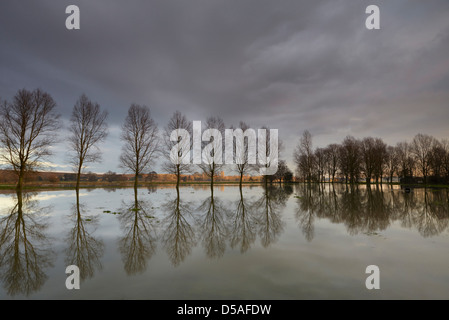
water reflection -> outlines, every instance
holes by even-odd
[[[296,185],[296,191],[297,205],[296,218],[305,237],[310,242],[314,236],[314,218],[327,219],[334,223],[343,223],[346,227],[349,235],[363,234],[370,234],[387,229],[392,223],[399,221],[402,226],[408,228],[416,228],[423,237],[436,236],[448,228],[449,220],[449,190],[414,189],[410,194],[398,189],[384,189],[376,187],[368,187],[333,185],[324,186],[315,184],[313,185]]]
[[[125,270],[129,276],[130,275],[145,272],[147,262],[156,251],[156,240],[157,238],[154,224],[156,219],[153,212],[154,210],[150,201],[144,200],[138,198],[138,189],[134,189],[134,199],[129,203],[123,203],[123,207],[118,211],[120,212],[119,219],[124,235],[119,241],[119,247]]]
[[[228,234],[227,218],[229,214],[226,209],[226,206],[219,197],[214,196],[214,189],[211,187],[211,195],[203,201],[197,210],[199,213],[199,229],[201,236],[201,240],[205,249],[207,257],[212,258],[217,258],[222,257],[225,251]]]
[[[449,220],[449,190],[439,191],[426,190],[422,189],[413,192],[404,194],[403,197],[397,197],[393,199],[396,210],[395,211],[396,219],[400,220],[402,226],[410,228],[416,228],[423,237],[430,237],[438,235],[448,228]]]
[[[284,227],[284,223],[281,218],[281,213],[289,197],[293,191],[290,186],[280,186],[276,187],[272,186],[268,186],[264,191],[263,196],[256,201],[254,205],[257,213],[256,220],[258,227],[258,233],[263,247],[268,247],[271,243],[275,242],[283,231]]]
[[[231,219],[230,238],[230,243],[232,248],[239,248],[240,252],[243,253],[247,251],[255,241],[256,237],[256,229],[255,231],[256,220],[253,203],[249,202],[249,200],[244,198],[242,188],[239,188],[239,198],[236,202],[235,208],[236,206],[235,212]]]
[[[52,266],[55,255],[51,247],[50,240],[46,235],[45,232],[48,227],[46,216],[50,213],[52,207],[40,207],[38,201],[33,199],[35,194],[18,192],[13,196],[14,206],[6,210],[6,215],[1,217],[0,222],[0,278],[3,286],[9,295],[14,296],[19,294],[23,294],[27,296],[41,288],[47,279],[45,270]]]
[[[66,257],[65,259],[66,265],[75,265],[79,267],[81,281],[93,277],[96,269],[100,270],[102,269],[101,258],[104,252],[104,243],[92,235],[95,229],[98,225],[98,216],[90,215],[86,215],[87,209],[85,204],[80,203],[80,199],[79,190],[76,190],[76,203],[72,206],[71,223],[72,227],[66,239],[68,246],[65,251]]]
[[[168,255],[169,259],[174,266],[177,266],[191,253],[192,249],[196,244],[196,238],[194,226],[194,218],[192,214],[192,207],[191,203],[183,201],[180,196],[179,188],[176,188],[176,196],[174,199],[170,199],[165,203],[163,205],[163,210],[166,215],[163,221],[163,225],[164,229],[161,241]]]
[[[449,231],[449,190],[414,189],[409,194],[399,189],[323,184],[299,184],[292,187],[287,185],[269,185],[265,187],[223,187],[211,189],[200,185],[179,188],[163,187],[133,190],[121,190],[115,194],[98,189],[83,197],[77,192],[69,217],[65,216],[66,206],[57,207],[67,197],[73,198],[72,190],[48,194],[17,193],[12,196],[13,204],[7,196],[0,212],[0,282],[9,296],[31,294],[39,290],[47,291],[52,282],[47,280],[47,274],[62,272],[67,265],[74,264],[79,267],[82,280],[90,277],[93,284],[100,271],[106,274],[117,268],[101,268],[105,260],[123,267],[127,275],[139,274],[151,269],[144,277],[159,276],[159,266],[167,262],[178,268],[191,254],[195,259],[222,259],[226,265],[240,256],[234,252],[245,254],[253,247],[251,254],[260,257],[284,257],[284,265],[298,261],[289,257],[286,248],[298,249],[302,252],[321,250],[323,259],[335,257],[329,248],[336,248],[347,243],[343,237],[331,238],[335,229],[329,222],[345,229],[348,235],[373,235],[390,228],[393,236],[400,235],[404,242],[390,248],[385,245],[385,259],[397,255],[397,250],[418,245],[437,253],[429,253],[445,262],[441,250],[448,237],[420,242],[421,238],[435,237]],[[51,270],[55,256],[47,234],[63,231],[64,259],[58,259],[60,265]],[[89,210],[100,204],[116,207],[115,216]],[[54,215],[49,207],[41,207],[36,199],[43,201],[54,201],[58,211]],[[405,261],[418,261],[423,257],[408,254]],[[319,246],[304,246],[304,239],[316,241]],[[403,238],[403,227],[413,230]],[[362,241],[371,241],[370,237],[359,237],[356,241]],[[55,219],[50,230],[47,219]],[[105,242],[110,249],[105,257]],[[220,262],[214,261],[213,266],[220,266]],[[99,279],[98,288],[105,284]],[[127,281],[140,281],[130,277]],[[269,250],[258,250],[272,246]]]

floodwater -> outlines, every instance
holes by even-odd
[[[408,193],[398,187],[349,187],[342,185],[304,185],[284,186],[274,185],[266,189],[260,186],[216,186],[213,190],[208,186],[139,188],[137,194],[132,189],[81,189],[78,195],[72,190],[0,194],[0,299],[335,299],[449,299],[449,189],[415,189]],[[68,265],[77,265],[80,273],[80,288],[68,290],[65,281],[72,275],[65,270]],[[379,289],[368,289],[365,282],[372,274],[365,271],[370,264],[378,267]]]

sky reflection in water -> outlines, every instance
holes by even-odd
[[[416,189],[407,194],[398,188],[359,187],[306,185],[284,186],[274,185],[266,189],[259,187],[218,186],[211,190],[209,186],[168,187],[129,189],[99,189],[75,191],[53,191],[0,195],[0,298],[5,299],[303,299],[428,299],[446,299],[449,293],[449,258],[446,253],[449,242],[449,190]],[[379,265],[381,275],[381,290],[367,290],[365,286],[365,267],[371,264]],[[78,265],[81,273],[81,290],[67,290],[65,268],[72,264]]]

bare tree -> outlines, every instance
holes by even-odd
[[[449,139],[442,139],[440,143],[441,143],[441,146],[445,152],[442,165],[446,183],[449,183]]]
[[[259,163],[257,168],[259,168],[259,172],[266,172],[263,176],[263,180],[266,188],[268,185],[268,181],[272,182],[275,178],[276,171],[274,174],[268,174],[271,170],[272,167],[278,169],[279,167],[279,160],[283,151],[284,147],[283,141],[279,138],[275,129],[271,129],[267,126],[262,126],[261,128],[265,133],[265,138],[262,134],[258,136],[258,140],[257,155]]]
[[[249,174],[256,169],[255,163],[251,163],[250,155],[251,141],[255,146],[257,138],[255,135],[251,136],[251,132],[246,130],[250,129],[249,125],[241,121],[238,128],[234,131],[235,139],[235,143],[233,143],[233,152],[235,156],[235,163],[236,161],[235,169],[239,175],[239,185],[241,189],[242,187],[243,177],[245,174]],[[256,157],[256,153],[254,153],[254,161]],[[234,135],[233,138],[234,141]]]
[[[191,137],[192,131],[192,125],[182,113],[178,111],[175,111],[168,123],[165,129],[163,150],[164,154],[167,159],[163,165],[164,171],[176,175],[177,181],[177,188],[179,188],[180,178],[182,174],[190,172],[191,168],[190,159],[190,152],[192,144],[191,139],[187,139],[187,134]],[[183,159],[189,160],[188,163]]]
[[[58,129],[60,128],[59,115],[55,113],[56,104],[52,97],[47,93],[37,89],[33,91],[23,89],[18,91],[14,97],[12,102],[3,102],[0,106],[0,149],[3,149],[0,160],[10,166],[18,177],[17,188],[22,189],[25,173],[41,166],[43,162],[51,153],[51,146],[57,141]]]
[[[413,175],[414,167],[414,165],[412,157],[410,144],[406,141],[401,141],[403,142],[398,142],[395,147],[398,158],[398,174],[400,177],[405,178]]]
[[[388,146],[387,149],[387,156],[385,164],[385,167],[389,177],[389,183],[392,183],[393,177],[394,174],[398,172],[399,164],[399,158],[398,153],[396,148],[392,146]]]
[[[424,134],[418,133],[414,138],[411,144],[411,152],[413,155],[418,168],[421,172],[424,179],[424,183],[427,183],[427,177],[429,176],[430,168],[430,160],[431,152],[436,140],[434,137]]]
[[[382,179],[384,171],[386,159],[387,157],[387,144],[380,138],[375,138],[374,141],[374,167],[373,165],[374,170],[373,173],[376,181],[376,185],[380,181],[382,184]]]
[[[361,160],[361,169],[365,175],[366,183],[370,184],[374,173],[375,167],[375,159],[376,155],[375,144],[375,139],[372,137],[366,137],[360,142]]]
[[[331,178],[333,183],[335,181],[335,177],[338,169],[338,161],[339,157],[338,155],[340,146],[337,144],[330,144],[324,149],[326,154],[326,160],[327,170],[329,178]]]
[[[138,177],[146,170],[148,170],[157,156],[157,152],[159,149],[159,144],[158,129],[157,125],[150,114],[150,109],[146,106],[132,104],[128,110],[128,114],[122,127],[122,133],[121,138],[124,144],[120,158],[121,167],[134,173],[134,188],[137,188],[138,184]]]
[[[214,182],[214,178],[222,171],[223,165],[223,159],[224,149],[222,136],[223,137],[225,133],[225,127],[224,123],[222,119],[218,117],[210,117],[206,120],[205,131],[203,134],[203,138],[208,135],[209,131],[211,140],[207,141],[203,140],[204,148],[203,146],[202,162],[199,166],[204,173],[210,178],[212,189]],[[215,133],[220,134],[219,136],[214,135]]]
[[[342,173],[346,178],[346,182],[356,183],[360,175],[361,169],[361,165],[360,144],[359,140],[351,136],[347,136],[343,141],[340,150],[340,169]]]
[[[305,179],[309,182],[311,182],[314,168],[315,164],[315,159],[312,142],[312,136],[308,130],[305,130],[294,152],[294,159],[297,166],[299,172],[302,172]]]
[[[316,174],[318,183],[319,182],[325,182],[325,176],[326,158],[326,154],[324,150],[324,148],[317,148],[314,153]]]
[[[278,170],[277,171],[274,175],[274,180],[277,180],[279,183],[280,184],[283,182],[291,182],[291,181],[293,174],[289,168],[285,160],[279,160],[278,166]]]
[[[436,140],[435,140],[433,145],[431,151],[429,162],[430,170],[433,177],[433,181],[437,183],[443,182],[441,180],[442,176],[444,176],[444,164],[447,152],[444,145],[440,141]]]
[[[76,189],[79,189],[80,177],[83,169],[87,163],[91,163],[99,161],[101,158],[101,153],[98,144],[106,139],[107,135],[107,125],[106,121],[107,115],[106,111],[101,112],[100,107],[98,103],[94,103],[83,94],[78,100],[75,105],[72,112],[70,129],[71,135],[69,138],[70,145],[74,156],[72,162],[77,173]]]

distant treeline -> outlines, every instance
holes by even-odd
[[[53,184],[62,183],[72,183],[77,181],[77,173],[57,172],[51,172],[47,171],[41,172],[38,171],[34,172],[27,172],[24,179],[29,183],[37,184],[44,183],[49,183]],[[131,174],[126,174],[109,171],[102,174],[91,172],[81,174],[80,181],[84,183],[87,182],[91,185],[97,183],[134,182],[135,177]],[[177,178],[175,174],[159,174],[153,171],[148,174],[143,174],[138,176],[138,181],[148,183],[159,182],[167,182],[171,183],[176,182]],[[200,182],[210,182],[210,178],[203,174],[197,173],[186,175],[181,176],[180,180],[185,183]],[[16,174],[11,170],[0,170],[0,183],[7,184],[16,184],[18,179]],[[239,182],[239,175],[229,176],[221,175],[221,176],[216,177],[215,181],[220,182]],[[244,182],[260,182],[260,177],[246,176],[243,179]]]
[[[393,146],[388,145],[379,137],[366,137],[362,139],[358,139],[352,136],[348,136],[339,144],[330,144],[323,148],[312,148],[312,135],[306,130],[300,138],[294,154],[297,178],[303,181],[310,182],[337,181],[349,183],[365,182],[370,183],[381,183],[397,181],[403,183],[445,184],[449,183],[449,139],[439,140],[430,135],[418,133],[410,142],[402,141]]]

